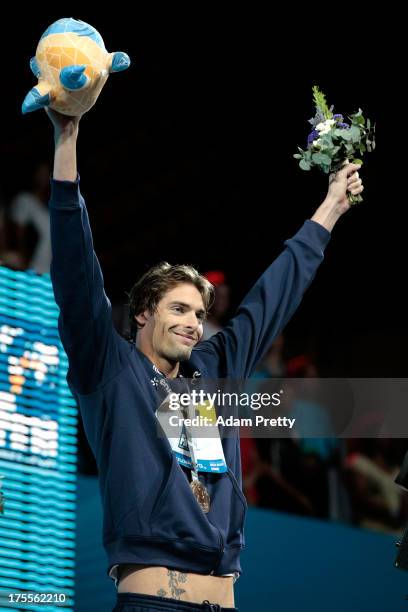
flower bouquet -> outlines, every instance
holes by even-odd
[[[326,174],[335,173],[348,163],[362,164],[361,158],[365,152],[372,152],[375,148],[375,125],[372,125],[370,119],[365,120],[361,108],[357,113],[347,116],[346,122],[341,114],[333,114],[333,105],[329,109],[325,95],[314,85],[313,90],[313,97],[316,110],[316,114],[309,122],[313,128],[307,139],[307,148],[304,150],[298,147],[298,153],[293,156],[299,160],[299,165],[302,170],[308,171],[313,167],[319,168]],[[347,194],[351,205],[362,201],[361,195]]]

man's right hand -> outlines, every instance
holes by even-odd
[[[54,128],[55,137],[57,138],[61,135],[72,135],[78,132],[79,122],[82,116],[68,116],[58,112],[49,108],[45,108],[45,112],[46,112]]]

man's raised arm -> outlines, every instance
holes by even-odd
[[[363,189],[357,170],[361,166],[349,164],[331,178],[328,192],[324,202],[320,205],[311,219],[306,221],[295,236],[285,242],[285,248],[259,279],[240,305],[236,315],[223,330],[198,345],[197,350],[205,363],[207,359],[212,363],[217,358],[219,365],[218,370],[223,372],[222,377],[247,378],[264,355],[276,336],[282,331],[299,305],[304,293],[312,281],[323,258],[324,250],[330,238],[330,233],[338,219],[350,208],[347,191],[355,195],[360,194]]]
[[[111,378],[124,367],[124,355],[127,351],[128,345],[113,328],[110,303],[105,293],[101,269],[93,247],[92,236],[84,200],[80,193],[76,149],[79,125],[79,117],[66,117],[51,110],[46,111],[54,127],[55,152],[53,176],[51,187],[50,212],[52,252],[51,277],[56,301],[60,309],[59,324],[60,337],[69,359],[68,381],[75,392],[83,394],[95,391],[107,378]]]

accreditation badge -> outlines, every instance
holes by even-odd
[[[192,447],[198,472],[222,473],[228,471],[221,442],[217,421],[216,407],[208,400],[199,404],[191,404],[185,409],[178,408],[174,409],[170,408],[169,398],[166,398],[156,411],[156,415],[166,434],[172,450],[180,464],[193,470],[190,447]],[[186,419],[193,420],[195,416],[203,418],[195,420],[207,423],[186,426]],[[169,416],[178,417],[171,420],[177,424],[169,426]],[[202,435],[205,428],[205,436]]]

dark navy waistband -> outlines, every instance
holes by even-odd
[[[153,610],[173,610],[183,612],[238,612],[238,608],[222,607],[218,604],[212,603],[206,600],[204,600],[201,604],[190,602],[176,600],[168,598],[150,595],[133,593],[117,593],[117,606],[126,604],[129,605],[143,605],[144,608]]]

